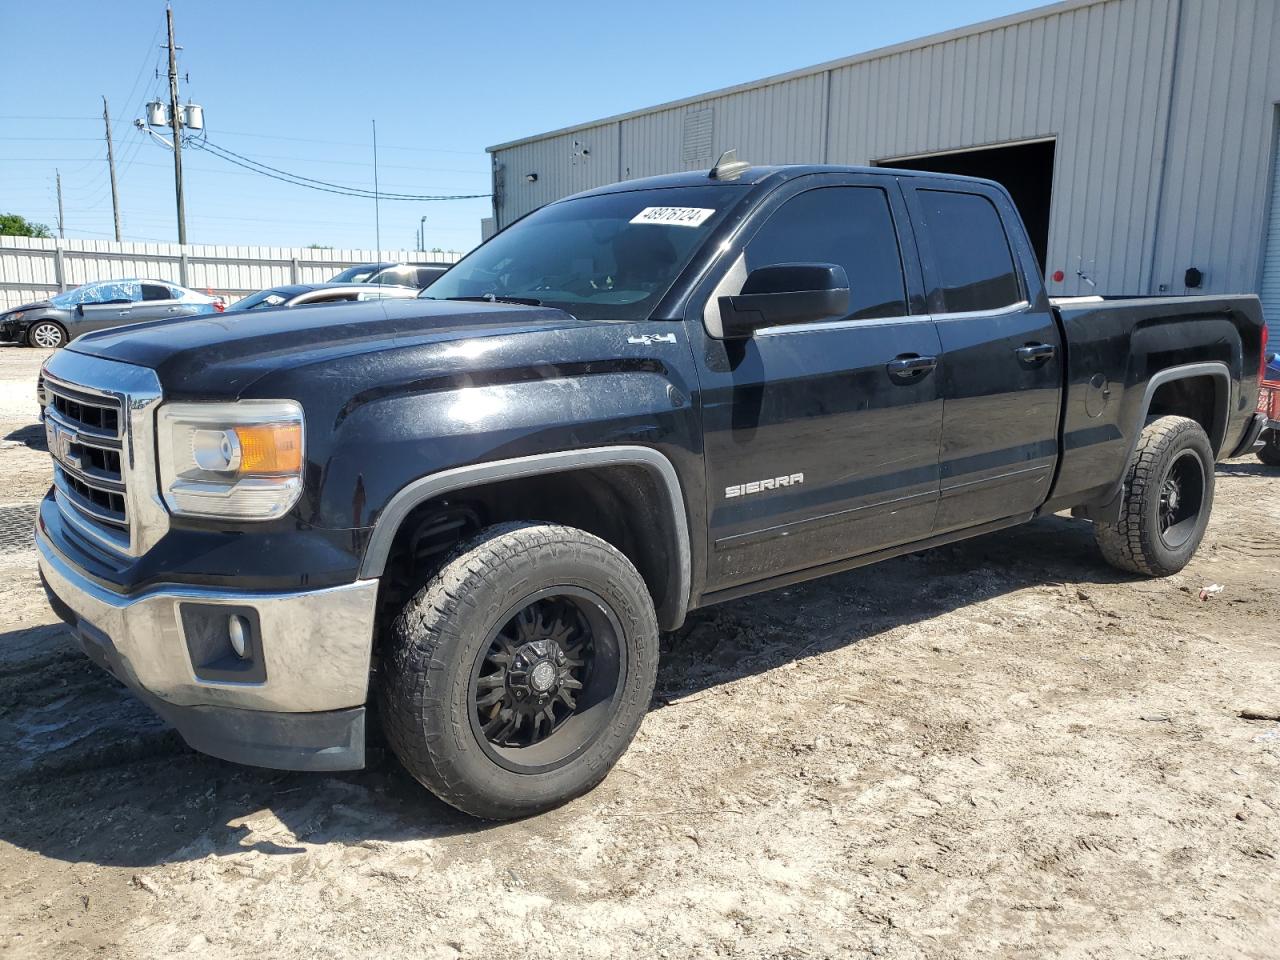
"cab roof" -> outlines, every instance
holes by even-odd
[[[721,179],[710,177],[708,168],[623,181],[580,192],[564,199],[643,190],[699,186],[745,187],[773,187],[798,177],[816,174],[857,174],[967,181],[992,185],[993,181],[979,178],[889,167],[822,164],[796,164],[792,165],[751,165],[734,178]]]

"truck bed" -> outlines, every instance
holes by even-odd
[[[1090,503],[1105,503],[1118,491],[1128,461],[1147,415],[1203,409],[1209,412],[1199,416],[1219,459],[1231,455],[1247,430],[1257,400],[1263,324],[1260,300],[1251,294],[1222,296],[1105,298],[1101,297],[1064,298],[1053,301],[1067,350],[1061,431],[1061,459],[1047,511]]]

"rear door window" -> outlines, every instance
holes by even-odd
[[[169,300],[175,298],[173,291],[169,287],[160,284],[143,282],[141,286],[143,301],[150,301]]]
[[[916,192],[924,214],[924,229],[932,251],[944,313],[991,311],[1020,303],[1023,297],[1013,256],[1005,230],[996,207],[987,197],[970,193],[921,189]]]
[[[774,212],[746,247],[746,264],[748,271],[768,265],[809,262],[838,264],[845,269],[850,285],[850,319],[905,316],[907,309],[903,269],[889,201],[883,189],[875,187],[834,186],[818,188],[793,196]]]

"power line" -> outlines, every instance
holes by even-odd
[[[100,160],[101,158],[95,157],[0,157],[0,162],[71,162],[84,160],[87,163]]]
[[[294,142],[357,147],[364,147],[368,144],[354,142],[312,138],[285,137],[272,134],[264,134],[239,131],[221,130],[220,134],[225,136],[244,137]],[[390,145],[380,144],[380,150],[396,150],[443,153],[471,156],[475,156],[477,151]]]
[[[264,176],[284,182],[325,192],[368,199],[377,198],[418,202],[486,198],[491,194],[424,195],[377,192],[302,176],[260,162],[206,140],[192,141],[191,146],[206,151],[228,162]]]
[[[162,22],[158,21],[155,29],[146,47],[140,68],[136,74],[128,95],[121,101],[127,110],[131,110],[134,95],[145,74],[148,65],[153,62],[153,55],[158,65],[159,52],[156,44],[162,27]]]
[[[471,169],[428,167],[415,164],[390,164],[379,161],[379,169],[400,169],[417,171],[427,173],[453,173],[477,175],[489,175],[489,169]],[[313,157],[300,157],[292,155],[258,154],[259,157],[336,165],[355,166],[367,168],[371,166],[371,162],[354,160],[342,160]],[[380,150],[386,149],[380,142]],[[219,131],[220,137],[223,132]]]
[[[25,115],[0,115],[0,119],[11,120],[59,121],[80,120],[96,120],[98,117],[90,116],[47,116]]]

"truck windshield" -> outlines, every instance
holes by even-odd
[[[614,193],[585,197],[548,205],[510,227],[460,261],[421,296],[432,299],[487,298],[533,301],[563,309],[582,319],[645,320],[703,242],[741,195],[728,184]]]

